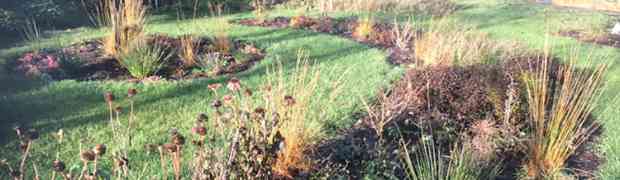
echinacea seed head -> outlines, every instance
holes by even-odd
[[[21,137],[22,136],[24,131],[22,127],[18,126],[15,126],[14,129],[16,132],[17,136]]]
[[[205,113],[201,113],[197,118],[197,122],[201,123],[207,121],[208,121],[208,117]]]
[[[222,101],[218,100],[214,100],[211,105],[212,105],[212,107],[216,108],[216,109],[221,107],[222,105]]]
[[[104,92],[104,98],[107,103],[112,103],[115,99],[114,95],[110,92],[106,92],[105,94]]]
[[[91,150],[87,150],[83,151],[80,155],[81,160],[85,162],[87,162],[94,161],[96,157],[96,153]]]
[[[244,91],[244,95],[248,97],[250,97],[254,94],[253,93],[250,89],[245,89]]]
[[[97,144],[93,149],[93,150],[96,155],[101,156],[105,154],[106,152],[107,147],[103,144]]]
[[[205,136],[207,132],[207,129],[205,127],[201,126],[197,126],[192,128],[192,132],[201,136]]]
[[[66,166],[64,162],[60,160],[54,160],[52,166],[53,166],[53,170],[57,172],[63,172],[65,170]]]
[[[117,157],[119,158],[114,158],[115,164],[118,167],[123,167],[128,165],[128,158],[126,157]]]
[[[122,111],[122,108],[118,106],[114,108],[115,113],[119,113],[119,115]]]
[[[217,91],[222,85],[223,84],[217,83],[213,84],[209,84],[208,87],[208,88],[213,91]]]
[[[224,103],[229,104],[231,104],[233,100],[233,96],[231,95],[226,95],[223,97]]]
[[[228,81],[227,88],[231,91],[239,91],[241,87],[240,80],[236,78],[232,78]]]
[[[177,151],[177,145],[170,143],[165,143],[167,144],[163,144],[162,147],[165,150],[170,153],[178,152]]]
[[[177,133],[173,135],[172,135],[171,139],[171,143],[173,143],[173,144],[181,146],[182,145],[185,143],[185,138],[181,134]]]
[[[132,88],[128,90],[128,97],[130,98],[135,96],[136,94],[137,96],[138,91],[136,89]]]
[[[296,100],[292,97],[293,96],[287,95],[284,97],[285,105],[290,106],[294,105],[296,102]]]

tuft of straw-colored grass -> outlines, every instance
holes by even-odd
[[[187,35],[180,38],[181,45],[179,55],[181,58],[184,67],[191,67],[195,66],[198,60],[198,50],[199,46],[201,43],[201,39],[191,35]]]
[[[371,37],[374,33],[374,25],[375,23],[373,18],[371,17],[373,16],[368,16],[361,18],[358,20],[358,24],[353,33],[353,36],[359,39],[364,40],[365,40]]]
[[[559,65],[557,71],[553,70],[549,58],[545,57],[537,61],[531,73],[525,73],[524,78],[526,82],[527,100],[530,115],[528,119],[532,127],[532,139],[529,143],[529,149],[527,162],[525,170],[528,178],[541,179],[555,179],[564,177],[563,172],[567,160],[574,152],[589,136],[596,128],[596,123],[589,122],[589,115],[595,108],[600,95],[604,76],[608,65],[590,65],[591,69],[577,68],[576,59],[572,59],[563,65]],[[553,80],[552,75],[558,78]]]
[[[110,18],[106,18],[104,19],[110,22],[103,23],[111,26],[111,33],[103,39],[102,43],[104,47],[104,52],[109,55],[117,58],[121,55],[131,51],[132,44],[142,40],[144,34],[143,30],[146,16],[146,6],[143,5],[143,0],[124,0],[120,1],[110,0],[103,0],[103,4],[108,12],[104,12],[109,14]]]
[[[213,50],[222,53],[230,53],[231,49],[232,43],[229,37],[228,33],[231,28],[232,25],[229,23],[227,19],[223,18],[218,18],[217,17],[215,25],[216,24],[214,31],[214,39]]]
[[[304,52],[300,51],[298,54],[298,61],[293,76],[289,78],[284,78],[285,73],[282,67],[278,68],[279,70],[271,73],[274,75],[268,81],[268,86],[272,88],[265,99],[271,99],[266,107],[277,109],[273,112],[278,112],[284,114],[280,124],[277,128],[285,141],[284,148],[279,154],[273,167],[274,172],[284,176],[291,176],[290,170],[295,169],[303,171],[307,171],[311,167],[312,163],[306,156],[309,146],[315,142],[319,138],[322,133],[320,122],[324,120],[327,109],[320,108],[322,103],[315,100],[319,97],[324,95],[330,102],[339,95],[339,87],[325,92],[320,92],[321,77],[321,71],[312,68]],[[338,80],[333,83],[338,84]]]

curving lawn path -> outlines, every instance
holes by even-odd
[[[0,79],[0,158],[6,158],[15,162],[17,141],[12,128],[17,124],[41,130],[42,137],[35,146],[33,153],[39,164],[48,165],[55,156],[54,139],[51,134],[62,128],[65,133],[65,143],[60,154],[61,158],[67,161],[69,168],[80,168],[78,153],[81,141],[90,146],[95,143],[111,144],[111,131],[108,125],[108,112],[102,94],[107,91],[111,91],[122,100],[128,88],[137,88],[140,92],[136,101],[137,128],[134,132],[136,145],[167,142],[167,133],[170,128],[179,128],[183,134],[188,134],[196,116],[201,112],[208,111],[214,95],[207,88],[208,83],[226,83],[227,77],[212,79],[172,82],[163,82],[152,84],[136,84],[121,82],[80,82],[69,80],[48,83],[29,80],[13,76],[3,70]],[[312,66],[321,70],[321,90],[328,90],[335,80],[340,79],[342,89],[336,103],[323,105],[332,112],[323,127],[326,129],[324,137],[335,133],[334,129],[351,126],[355,119],[352,115],[362,109],[360,98],[370,98],[382,87],[388,86],[390,80],[396,78],[401,72],[400,68],[387,64],[385,52],[346,39],[328,35],[285,29],[271,29],[233,25],[229,32],[231,38],[249,41],[266,50],[267,57],[251,69],[237,75],[245,86],[257,90],[267,77],[269,68],[273,69],[275,64],[282,63],[285,71],[289,72],[293,70],[296,63],[298,50],[303,49],[314,63]],[[147,28],[149,33],[163,33],[171,35],[192,34],[211,35],[216,20],[208,18],[199,19],[195,22],[167,20],[167,16],[156,16]],[[65,32],[46,39],[40,46],[54,48],[84,39],[98,37],[103,34],[100,30],[86,29],[80,29],[70,32]],[[27,46],[0,50],[0,63],[13,60],[17,55],[29,50],[33,47]],[[159,156],[145,156],[141,146],[136,146],[133,158],[138,165],[140,161],[158,161]],[[156,171],[160,168],[155,167],[148,170]],[[231,15],[227,18],[240,18]],[[152,165],[158,166],[158,162],[153,162]],[[325,99],[316,99],[320,102]]]

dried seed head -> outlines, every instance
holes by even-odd
[[[233,100],[233,96],[231,95],[226,95],[223,97],[224,103],[229,104],[231,104]]]
[[[259,108],[261,107],[257,108],[254,111],[254,116],[257,118],[264,118],[265,116],[266,110],[263,108]]]
[[[114,95],[110,92],[106,92],[105,94],[104,92],[104,98],[107,103],[112,103],[115,99]]]
[[[253,93],[250,89],[245,89],[244,91],[244,95],[248,97],[250,97],[254,94]]]
[[[66,166],[64,162],[59,160],[55,160],[54,162],[53,160],[53,170],[57,172],[63,172],[65,170]]]
[[[114,111],[117,113],[121,113],[122,112],[122,108],[118,106],[116,107],[115,107]]]
[[[136,94],[137,96],[138,91],[136,89],[132,88],[128,90],[128,97],[130,98],[135,96]]]
[[[223,84],[217,83],[213,84],[209,84],[208,87],[208,88],[213,91],[217,91],[222,85]]]
[[[128,158],[126,157],[116,157],[118,158],[114,158],[115,164],[118,167],[123,167],[128,165]]]
[[[163,145],[162,144],[162,148],[166,151],[170,153],[173,153],[177,151],[177,145],[171,143],[167,143]]]
[[[93,149],[94,153],[99,156],[101,156],[105,154],[106,153],[106,149],[107,149],[105,145],[103,144],[97,144]]]
[[[239,91],[241,87],[240,80],[236,78],[231,78],[228,82],[227,87],[229,90],[234,91]]]
[[[201,113],[197,118],[197,122],[201,123],[207,121],[208,121],[208,117],[205,113]]]
[[[197,126],[192,128],[192,132],[201,136],[205,136],[207,132],[207,129],[205,127],[201,126]]]
[[[296,100],[292,97],[293,96],[287,95],[284,97],[285,105],[290,106],[294,105],[296,102]]]
[[[19,126],[15,126],[14,129],[15,130],[18,137],[22,137],[24,132],[23,128],[22,128]]]
[[[219,100],[214,100],[211,105],[215,108],[216,108],[216,109],[221,107],[222,106],[222,102]]]
[[[93,161],[94,161],[96,157],[96,153],[91,150],[87,150],[83,151],[80,155],[81,160],[86,162]]]
[[[173,144],[181,146],[182,145],[185,143],[185,137],[178,133],[174,134],[173,134],[171,138],[171,143],[173,143]]]

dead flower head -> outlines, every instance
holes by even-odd
[[[96,153],[91,150],[85,150],[87,151],[83,151],[80,155],[80,157],[82,161],[87,162],[94,161],[96,157]]]
[[[181,135],[178,131],[179,130],[173,129],[171,132],[171,143],[173,143],[173,144],[181,146],[182,145],[185,143],[185,137]]]
[[[209,84],[208,87],[208,88],[213,91],[217,91],[222,85],[223,84],[217,83],[213,84]]]
[[[130,98],[135,96],[136,94],[137,96],[138,91],[136,89],[132,88],[128,90],[128,97]]]
[[[239,91],[241,87],[240,80],[236,78],[233,78],[228,81],[227,88],[232,91]]]
[[[218,100],[214,100],[211,105],[212,105],[212,107],[216,108],[216,109],[221,107],[222,105],[222,101]]]
[[[93,152],[98,156],[101,156],[105,154],[106,152],[107,147],[103,144],[98,144],[93,148]]]
[[[104,98],[107,103],[112,103],[115,99],[114,95],[110,92],[106,92],[105,94],[104,92]]]
[[[64,162],[60,160],[54,160],[52,166],[53,166],[53,170],[57,172],[63,172],[66,168],[66,166]]]
[[[226,104],[231,104],[233,100],[233,96],[231,95],[225,95],[223,98],[223,99]]]
[[[296,101],[292,96],[288,95],[287,94],[284,98],[285,105],[290,106],[294,105],[296,102]]]

